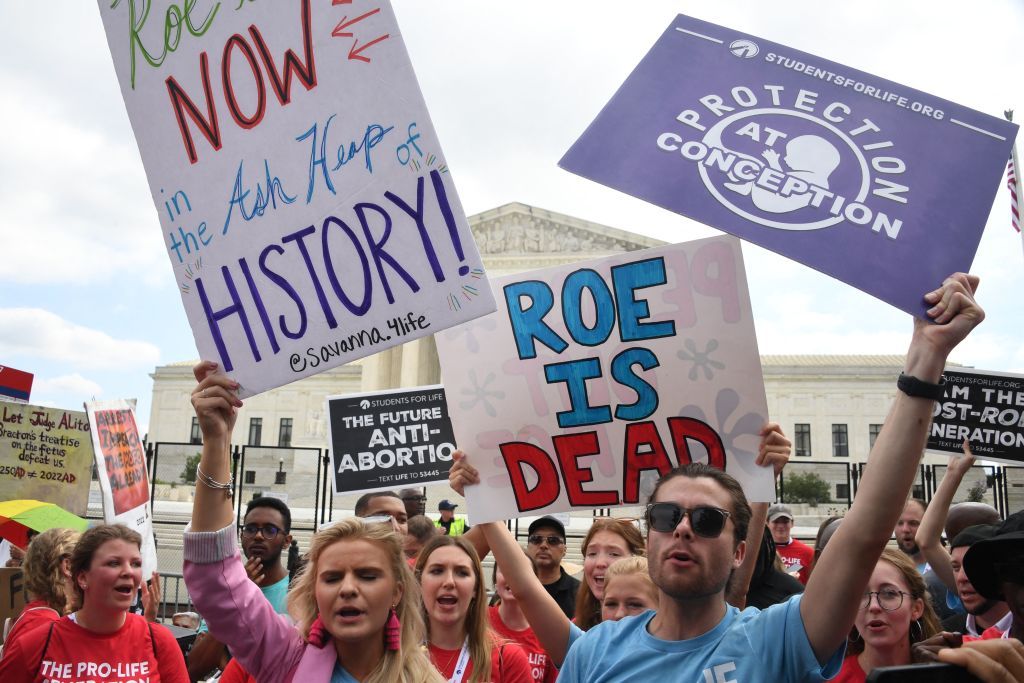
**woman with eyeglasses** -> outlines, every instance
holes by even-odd
[[[421,648],[424,635],[418,586],[403,556],[401,541],[390,525],[348,518],[318,531],[311,542],[308,563],[288,593],[288,607],[296,622],[278,614],[247,575],[238,551],[232,520],[229,441],[242,402],[237,398],[238,384],[217,371],[216,363],[202,362],[193,369],[198,382],[191,399],[203,434],[203,449],[198,469],[192,521],[185,533],[184,576],[191,598],[209,622],[210,633],[228,646],[245,670],[259,681],[317,683],[394,683],[434,683],[442,680]],[[273,535],[264,524],[253,536]]]
[[[416,561],[416,574],[421,586],[423,612],[427,627],[427,643],[430,659],[443,677],[453,683],[476,683],[487,681],[494,683],[530,683],[533,679],[527,657],[519,646],[499,639],[490,627],[483,572],[479,558],[472,544],[463,537],[439,535],[427,542]]]
[[[940,631],[938,620],[931,605],[924,581],[911,560],[904,553],[887,547],[876,564],[848,640],[846,656],[841,671],[832,683],[859,683],[865,681],[867,674],[877,667],[912,664],[911,650],[913,643],[929,638]]]

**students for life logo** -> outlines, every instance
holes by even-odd
[[[769,228],[794,231],[822,230],[843,224],[868,229],[896,240],[902,225],[898,210],[907,204],[910,188],[904,175],[908,167],[880,126],[866,116],[857,116],[854,105],[810,90],[768,83],[760,86],[740,86],[703,96],[675,116],[676,125],[657,136],[656,146],[664,152],[677,154],[691,166],[715,201],[739,217]],[[746,58],[758,47],[749,40],[742,45],[733,45],[733,55]]]

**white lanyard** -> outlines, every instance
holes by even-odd
[[[449,680],[449,683],[462,683],[466,670],[468,666],[470,657],[467,637],[463,645],[452,675]]]

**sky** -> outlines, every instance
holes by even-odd
[[[515,201],[672,242],[717,235],[717,231],[559,169],[556,162],[584,130],[677,13],[686,14],[812,53],[996,116],[1015,108],[1024,121],[1024,1],[963,2],[891,0],[753,2],[736,0],[607,2],[602,0],[393,0],[395,11],[464,208],[469,215]],[[154,367],[197,357],[110,57],[97,5],[81,0],[0,0],[0,40],[6,56],[0,65],[0,364],[35,373],[32,403],[73,409],[90,399],[137,398],[140,426],[148,425]],[[900,354],[906,351],[912,321],[905,313],[811,269],[747,243],[744,252],[761,354]],[[982,369],[1024,373],[1024,340],[1019,293],[1024,289],[1024,246],[1010,225],[1009,193],[1000,186],[972,270],[983,278],[978,297],[989,317],[950,359]]]

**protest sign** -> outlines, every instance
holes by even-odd
[[[914,315],[924,317],[923,295],[955,271],[969,272],[1018,126],[871,74],[750,35],[679,15],[561,161],[562,168],[743,238],[819,270]]]
[[[327,397],[327,410],[330,420],[331,468],[334,475],[334,493],[357,493],[446,482],[455,444],[443,389],[439,384],[412,389],[332,396]]]
[[[943,400],[935,404],[927,448],[933,450],[962,453],[963,440],[969,440],[972,452],[979,458],[1006,461],[1015,464],[1024,463],[1024,375],[958,368],[944,371],[945,388]]]
[[[29,600],[25,586],[23,570],[19,568],[0,568],[0,644],[4,640],[6,635],[3,631],[2,626],[9,617],[12,621],[20,615],[25,605]]]
[[[481,484],[465,490],[471,523],[581,509],[640,504],[660,475],[680,463],[703,460],[737,477],[752,501],[774,500],[773,473],[754,464],[767,407],[740,245],[733,237],[719,237],[531,272],[493,281],[496,296],[505,302],[495,313],[436,336],[446,394],[457,442],[481,473]]]
[[[126,401],[86,402],[103,504],[105,523],[122,524],[140,533],[143,539],[142,551],[143,575],[147,580],[156,568],[156,554],[153,532],[146,458],[139,435],[132,404]]]
[[[243,398],[415,339],[495,309],[479,256],[388,0],[366,3],[312,1],[243,3],[153,1],[144,3],[99,1],[115,69],[146,170],[168,254],[201,357],[215,361],[240,384]]]
[[[30,396],[34,375],[30,373],[5,366],[0,366],[0,401],[5,401],[23,403],[28,403]]]
[[[53,503],[79,516],[85,516],[87,509],[93,454],[89,431],[89,422],[86,413],[24,404],[0,403],[0,500],[31,499]]]

